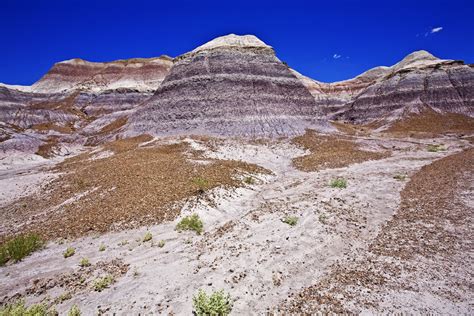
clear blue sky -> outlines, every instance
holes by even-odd
[[[464,60],[469,63],[474,63],[474,1],[427,1],[423,0],[399,1],[296,1],[213,1],[142,1],[98,0],[94,1],[50,0],[39,1],[0,0],[0,28],[1,32],[0,67],[0,82],[12,84],[31,84],[40,78],[55,62],[77,57],[92,61],[105,61],[135,57],[149,57],[163,55],[178,56],[218,36],[230,33],[243,34],[254,34],[275,48],[278,57],[296,70],[317,80],[329,82],[351,78],[374,66],[394,64],[412,51],[424,49],[441,58]]]

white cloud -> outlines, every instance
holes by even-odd
[[[341,55],[336,53],[336,54],[333,55],[334,60],[335,59],[339,59],[341,56]]]
[[[434,27],[436,28],[432,28],[430,32],[431,34],[439,32],[443,30],[443,27]]]

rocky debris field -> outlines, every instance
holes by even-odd
[[[0,302],[7,304],[23,298],[27,305],[43,302],[63,314],[76,304],[84,314],[124,315],[137,314],[192,314],[194,297],[200,288],[208,292],[221,289],[230,294],[233,304],[231,315],[333,312],[348,313],[393,313],[472,314],[472,241],[472,165],[474,157],[472,143],[460,137],[412,138],[384,134],[322,135],[309,131],[303,136],[292,139],[250,141],[246,140],[202,137],[153,138],[147,135],[113,142],[80,152],[68,159],[27,161],[18,166],[11,162],[1,172],[1,237],[5,242],[18,233],[37,232],[46,242],[42,248],[16,263],[10,261],[0,268]],[[182,219],[193,214],[198,216],[204,226],[198,232],[175,229]]]

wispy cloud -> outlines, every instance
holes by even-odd
[[[340,56],[342,55],[335,53],[333,56],[334,59],[338,59],[342,57]]]
[[[430,30],[430,31],[425,33],[424,36],[427,37],[427,36],[432,34],[437,33],[443,30],[443,27],[439,26],[440,27],[435,27]]]

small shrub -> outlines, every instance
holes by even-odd
[[[158,247],[162,248],[163,247],[165,246],[165,241],[164,240],[160,240],[158,243]]]
[[[143,242],[146,242],[152,240],[152,234],[151,232],[147,232],[144,237],[143,240]]]
[[[91,263],[90,263],[88,258],[81,258],[80,263],[79,261],[79,266],[82,267],[87,267],[91,265]]]
[[[8,252],[6,248],[7,247],[0,247],[0,266],[3,266],[7,261],[8,263],[9,257]]]
[[[52,310],[48,310],[47,306],[43,303],[39,304],[35,304],[28,307],[26,307],[24,301],[20,299],[20,301],[0,307],[0,315],[3,316],[51,316],[55,314]]]
[[[137,268],[134,268],[133,273],[133,277],[137,278],[140,274]]]
[[[334,188],[340,188],[340,189],[348,187],[347,186],[347,181],[345,179],[341,178],[336,178],[338,179],[333,179],[330,184],[331,187]]]
[[[319,220],[322,224],[326,224],[327,222],[327,216],[324,214],[320,214],[319,216]]]
[[[94,290],[100,292],[106,288],[108,288],[115,280],[113,276],[111,275],[106,275],[105,277],[101,278],[95,280],[94,285]]]
[[[298,221],[298,217],[294,216],[288,216],[284,218],[283,217],[282,222],[287,224],[291,226],[295,226],[296,225]]]
[[[229,315],[232,309],[232,302],[229,294],[225,294],[223,290],[213,292],[209,297],[204,291],[200,289],[197,294],[193,298],[193,307],[196,315],[201,316],[215,315],[224,316]]]
[[[197,177],[192,180],[192,181],[195,186],[197,186],[198,190],[198,193],[201,194],[205,192],[209,187],[209,181],[201,177]]]
[[[101,252],[106,250],[106,246],[103,244],[102,243],[99,247],[99,251]]]
[[[64,253],[63,254],[64,258],[67,258],[73,256],[75,253],[75,248],[71,247],[68,247]]]
[[[0,246],[0,266],[7,262],[11,259],[17,262],[21,260],[36,250],[41,248],[43,244],[42,240],[35,234],[30,234],[28,235],[18,236],[11,240]]]
[[[253,177],[249,176],[244,179],[244,183],[251,185],[255,183],[255,179]]]
[[[393,178],[399,181],[404,181],[406,179],[406,175],[402,174],[398,174],[394,176],[393,177]]]
[[[194,215],[184,217],[176,226],[176,230],[180,232],[184,230],[191,230],[195,231],[198,235],[202,233],[203,229],[203,222],[202,222],[197,214],[192,214]]]
[[[446,149],[441,145],[437,145],[429,144],[427,147],[428,152],[436,152],[443,151]]]
[[[75,303],[68,312],[67,316],[81,316],[81,312],[79,308]]]
[[[124,246],[128,244],[128,240],[123,240],[125,241],[121,241],[118,245],[120,246]]]
[[[61,303],[68,300],[72,298],[72,294],[70,292],[66,292],[62,294],[56,298],[55,302],[60,303]]]

